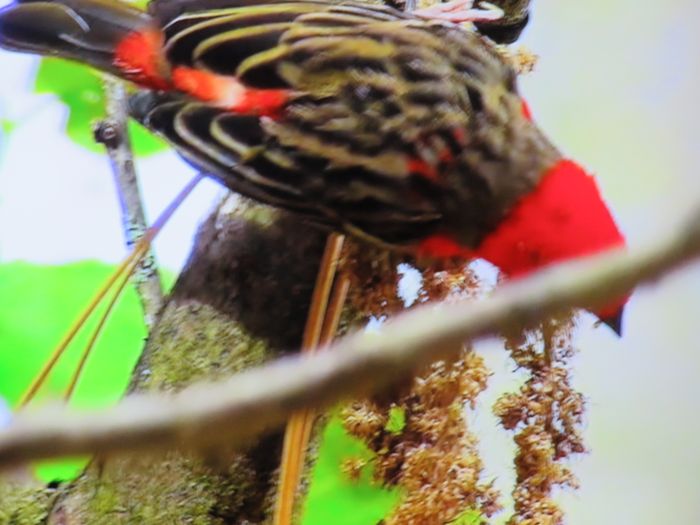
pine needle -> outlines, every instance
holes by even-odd
[[[52,352],[50,356],[21,397],[18,406],[22,409],[32,400],[43,385],[56,364],[87,320],[94,312],[122,276],[124,283],[119,285],[121,290],[136,266],[147,253],[152,242],[184,200],[202,179],[204,175],[198,174],[186,185],[156,220],[151,227],[147,229],[143,236],[136,244],[131,252],[108,278],[81,313]],[[98,333],[93,335],[87,349],[83,354],[85,360],[90,351],[89,347],[93,344],[99,334],[104,320],[101,320],[97,329]],[[79,367],[85,366],[82,358]],[[113,300],[118,297],[119,291]],[[109,314],[110,307],[105,315]],[[74,388],[74,384],[70,388]]]
[[[337,285],[330,305],[329,300],[345,236],[334,233],[329,235],[319,269],[302,342],[302,352],[311,353],[330,342],[336,330],[350,281],[343,277]],[[315,416],[314,411],[303,411],[291,416],[285,432],[278,487],[278,493],[273,521],[274,525],[291,525],[293,516],[297,489],[306,458],[306,452]]]

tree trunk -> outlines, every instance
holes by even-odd
[[[280,356],[281,351],[299,348],[308,305],[326,234],[301,223],[297,218],[230,196],[200,227],[191,256],[153,330],[131,382],[130,391],[174,391],[200,379],[225,376]],[[156,456],[134,456],[94,459],[79,479],[56,491],[0,488],[0,496],[16,509],[6,508],[7,515],[20,524],[171,524],[180,523],[213,524],[253,524],[266,522],[272,508],[276,473],[281,449],[281,432],[274,432],[251,444],[245,452],[205,451],[198,455],[171,452]],[[32,513],[26,511],[28,501],[32,502]]]

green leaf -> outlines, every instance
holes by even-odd
[[[78,477],[88,464],[90,458],[84,457],[74,458],[66,458],[42,462],[34,465],[34,474],[37,478],[45,483],[70,481]]]
[[[303,525],[375,525],[389,513],[397,504],[400,498],[400,492],[395,489],[390,490],[373,483],[370,468],[364,468],[359,480],[354,481],[341,471],[341,465],[344,460],[355,458],[370,459],[373,453],[359,440],[348,435],[344,429],[338,416],[333,416],[323,432],[319,454],[312,476],[310,488],[304,510]]]
[[[388,420],[385,426],[386,431],[395,435],[400,434],[404,429],[406,425],[406,411],[404,407],[392,406],[389,411],[389,415]]]
[[[90,68],[70,62],[52,58],[46,58],[41,61],[35,81],[35,92],[41,94],[49,93],[54,94],[68,107],[69,114],[66,124],[66,132],[71,139],[80,145],[96,152],[103,152],[105,147],[96,143],[92,134],[92,125],[95,121],[105,117],[105,100],[100,76]]]
[[[104,152],[104,146],[95,142],[92,131],[95,122],[105,117],[105,98],[101,74],[86,66],[55,58],[46,58],[41,61],[35,80],[34,87],[36,93],[43,94],[47,93],[55,94],[68,109],[68,118],[66,124],[66,133],[76,143],[94,152]],[[128,128],[135,156],[144,156],[161,151],[168,146],[164,142],[131,121]]]
[[[22,262],[0,264],[0,320],[0,396],[14,405],[57,343],[97,289],[112,271],[113,266],[91,261],[58,266],[40,266]],[[129,288],[116,306],[93,353],[88,361],[71,403],[80,407],[109,405],[117,401],[126,389],[133,368],[140,353],[146,333],[138,299],[134,290]],[[92,328],[94,321],[85,328],[60,360],[37,399],[61,398]],[[37,469],[37,473],[43,481],[72,479],[83,467],[85,459],[44,462]]]
[[[128,123],[128,131],[135,157],[142,157],[154,154],[166,150],[169,146],[166,142],[161,139],[133,120],[130,119]]]
[[[17,123],[8,119],[4,118],[0,119],[0,130],[1,130],[3,134],[10,134],[16,129],[17,125]]]

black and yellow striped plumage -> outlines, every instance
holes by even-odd
[[[504,16],[498,20],[485,22],[478,22],[474,25],[480,33],[501,44],[509,44],[514,42],[518,39],[530,20],[530,14],[529,9],[531,0],[490,0],[490,3],[499,8],[503,11]]]
[[[478,35],[454,25],[422,20],[386,7],[354,3],[259,1],[254,5],[225,1],[165,1],[152,4],[151,12],[163,26],[167,62],[172,66],[187,66],[236,77],[250,88],[291,90],[291,98],[278,119],[240,115],[189,98],[155,93],[141,94],[132,102],[134,116],[172,142],[192,163],[212,173],[237,192],[308,215],[313,220],[394,245],[412,243],[442,229],[458,226],[460,242],[475,247],[519,196],[533,188],[546,167],[557,160],[558,154],[523,115],[514,72],[488,42]],[[438,176],[426,176],[426,170]]]
[[[235,113],[217,100],[201,101],[191,93],[151,91],[138,93],[131,102],[133,116],[171,142],[185,158],[238,193],[306,215],[312,221],[391,245],[411,245],[433,234],[445,232],[466,248],[477,246],[521,196],[532,190],[548,167],[556,163],[560,155],[523,114],[515,73],[489,41],[472,31],[453,24],[431,21],[387,7],[354,1],[218,0],[154,0],[147,15],[124,6],[119,7],[119,31],[110,26],[108,0],[65,0],[50,2],[29,0],[7,7],[0,15],[0,45],[14,49],[62,55],[73,59],[82,55],[100,67],[105,67],[107,50],[118,43],[118,32],[133,22],[132,32],[158,32],[158,72],[166,78],[179,68],[230,79],[247,89],[284,90],[288,99],[274,117]],[[37,22],[43,9],[52,16],[49,29]]]
[[[159,91],[140,91],[131,100],[132,115],[171,142],[186,159],[239,193],[298,213],[319,224],[379,242],[436,257],[482,257],[510,276],[524,275],[550,264],[624,245],[624,240],[592,177],[581,166],[563,157],[531,121],[517,90],[515,73],[489,39],[462,27],[406,13],[353,0],[155,0],[146,13],[112,0],[20,0],[0,10],[0,48],[80,60]],[[513,16],[502,21],[507,25],[527,15],[530,0],[493,0]],[[617,330],[624,301],[620,300],[597,313]],[[245,96],[263,97],[282,94],[270,108],[238,104]]]

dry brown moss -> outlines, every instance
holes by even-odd
[[[402,488],[406,497],[385,521],[387,525],[410,523],[420,525],[441,525],[458,519],[471,509],[485,518],[500,510],[499,495],[489,482],[482,479],[483,463],[478,452],[478,439],[469,429],[466,416],[486,387],[489,373],[482,358],[465,347],[458,358],[452,362],[438,361],[393,391],[348,405],[343,411],[344,424],[348,432],[365,442],[376,455],[371,462],[377,483]],[[515,512],[508,522],[512,525],[556,525],[562,523],[563,513],[551,497],[554,487],[577,487],[576,479],[563,462],[572,454],[585,452],[580,431],[585,402],[583,396],[571,388],[569,362],[575,351],[571,341],[573,322],[571,316],[562,316],[545,322],[539,327],[506,338],[505,347],[520,369],[525,369],[530,376],[518,393],[505,394],[493,408],[505,428],[513,432],[517,448],[515,462],[517,484],[513,491]],[[350,300],[358,320],[383,319],[405,308],[404,301],[397,290],[401,275],[397,268],[398,258],[351,246],[344,257],[344,270],[350,275],[353,285]],[[443,263],[440,268],[425,268],[419,273],[422,281],[415,304],[477,297],[484,290],[477,276],[465,264]],[[349,459],[341,468],[353,480],[366,465],[367,460]]]
[[[400,504],[384,521],[388,525],[409,524],[440,525],[453,521],[469,511],[476,511],[482,515],[491,515],[499,509],[498,495],[491,485],[482,479],[483,464],[477,449],[478,439],[468,428],[466,409],[474,407],[477,397],[485,388],[490,373],[482,358],[465,347],[454,361],[437,361],[400,387],[382,395],[349,404],[342,412],[345,427],[349,433],[365,442],[376,454],[372,461],[375,480],[380,484],[402,488],[405,496]],[[352,277],[355,288],[351,301],[362,317],[383,318],[405,308],[404,303],[398,292],[399,273],[396,268],[396,260],[384,258],[377,261],[369,260],[373,255],[356,249],[347,255],[345,269]],[[466,265],[446,263],[440,268],[425,269],[421,272],[422,282],[416,304],[432,301],[453,300],[476,295],[480,289],[479,281]],[[347,460],[342,469],[353,479],[366,464],[360,460]]]
[[[515,433],[514,438],[517,448],[515,460],[516,484],[513,493],[515,512],[508,523],[512,525],[561,525],[565,515],[552,498],[552,492],[555,487],[565,487],[574,488],[578,486],[576,478],[563,462],[572,455],[585,452],[581,431],[585,402],[583,395],[572,388],[568,362],[576,352],[571,340],[574,323],[569,315],[545,321],[540,330],[531,330],[506,339],[506,347],[519,368],[526,370],[529,376],[518,392],[504,395],[495,404],[494,411],[506,429]]]

